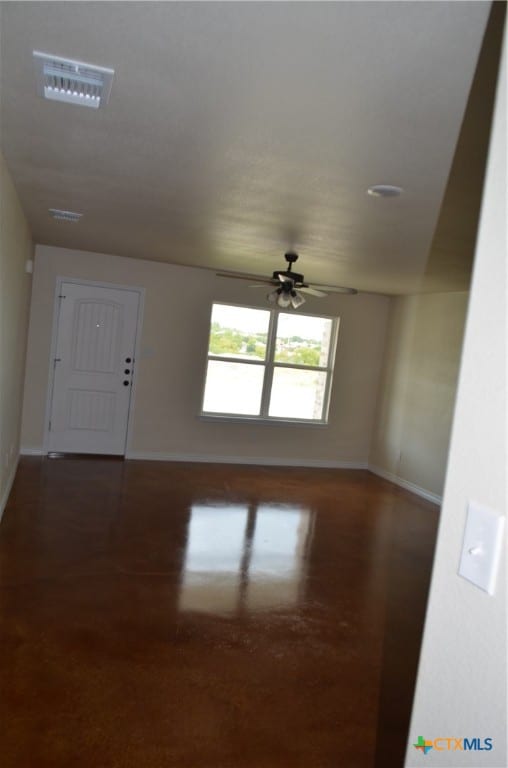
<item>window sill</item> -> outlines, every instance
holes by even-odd
[[[205,413],[201,413],[198,419],[208,422],[219,422],[241,424],[255,424],[273,426],[294,426],[299,427],[326,428],[329,426],[328,422],[322,421],[317,421],[280,418],[269,418],[246,416],[218,414],[217,415]]]

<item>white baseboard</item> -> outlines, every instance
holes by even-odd
[[[128,451],[125,458],[129,460],[143,460],[177,462],[218,463],[248,465],[323,468],[354,469],[368,469],[368,462],[338,461],[315,459],[292,459],[284,458],[231,456],[203,454],[184,454],[141,451]]]
[[[20,455],[25,456],[41,456],[46,454],[43,448],[37,447],[21,446],[20,451]]]
[[[354,461],[343,461],[315,459],[289,459],[285,457],[247,457],[235,455],[185,454],[150,451],[128,451],[124,457],[128,460],[141,460],[198,463],[219,463],[243,465],[299,467],[316,468],[349,469],[367,470],[437,505],[441,505],[442,497],[368,462]],[[40,456],[45,455],[45,451],[39,447],[21,446],[20,455],[27,456]],[[0,506],[0,516],[4,508]],[[6,503],[7,497],[2,502]],[[11,485],[14,478],[13,474]]]
[[[415,484],[401,478],[370,463],[368,466],[369,471],[425,499],[440,506],[442,502],[442,497],[427,490]]]
[[[442,497],[368,462],[354,461],[341,461],[314,459],[296,459],[264,457],[244,457],[236,455],[184,454],[147,451],[128,451],[124,457],[128,460],[141,460],[198,463],[219,463],[243,465],[275,466],[367,470],[437,505],[441,505]],[[40,456],[45,455],[45,451],[39,447],[21,446],[20,455],[25,456]],[[17,466],[17,462],[11,475],[6,490],[0,502],[0,519],[13,483]]]
[[[19,454],[12,466],[7,482],[6,486],[0,500],[0,523],[2,518],[12,487],[15,477],[18,465],[19,459]]]
[[[319,459],[297,459],[262,457],[247,457],[235,455],[186,454],[151,451],[127,451],[125,456],[126,460],[140,460],[199,463],[223,463],[268,466],[288,466],[318,468],[361,469],[368,469],[368,463],[359,461],[339,461]],[[47,453],[40,447],[22,446],[19,453],[24,456],[43,456]]]

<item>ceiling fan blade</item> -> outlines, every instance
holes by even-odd
[[[217,272],[215,276],[236,279],[252,281],[258,282],[262,282],[266,284],[274,284],[273,279],[266,279],[261,276],[253,274],[244,273],[224,272]]]
[[[266,286],[269,285],[276,286],[277,284],[272,281],[267,280],[263,283],[256,284],[252,284],[247,287],[252,288],[262,288],[266,290]]]
[[[320,290],[318,290],[312,287],[307,286],[305,287],[298,287],[297,290],[302,293],[305,293],[312,296],[319,297],[324,297],[328,294]]]
[[[352,295],[356,295],[358,292],[358,290],[353,288],[342,286],[324,285],[320,285],[312,284],[310,287],[314,289],[328,293],[339,293]]]

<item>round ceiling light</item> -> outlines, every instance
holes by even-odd
[[[379,184],[368,187],[367,194],[376,197],[396,197],[401,195],[404,191],[401,187],[392,185],[382,184]]]

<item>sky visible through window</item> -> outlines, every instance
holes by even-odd
[[[211,323],[216,322],[225,327],[248,333],[267,333],[269,321],[269,311],[214,304]],[[279,313],[278,330],[279,335],[293,335],[318,342],[322,340],[323,330],[323,318],[306,315]]]
[[[238,307],[215,304],[213,308],[212,317],[212,323],[217,322],[223,327],[238,330],[249,333],[267,333],[269,322],[269,311],[242,307]]]

